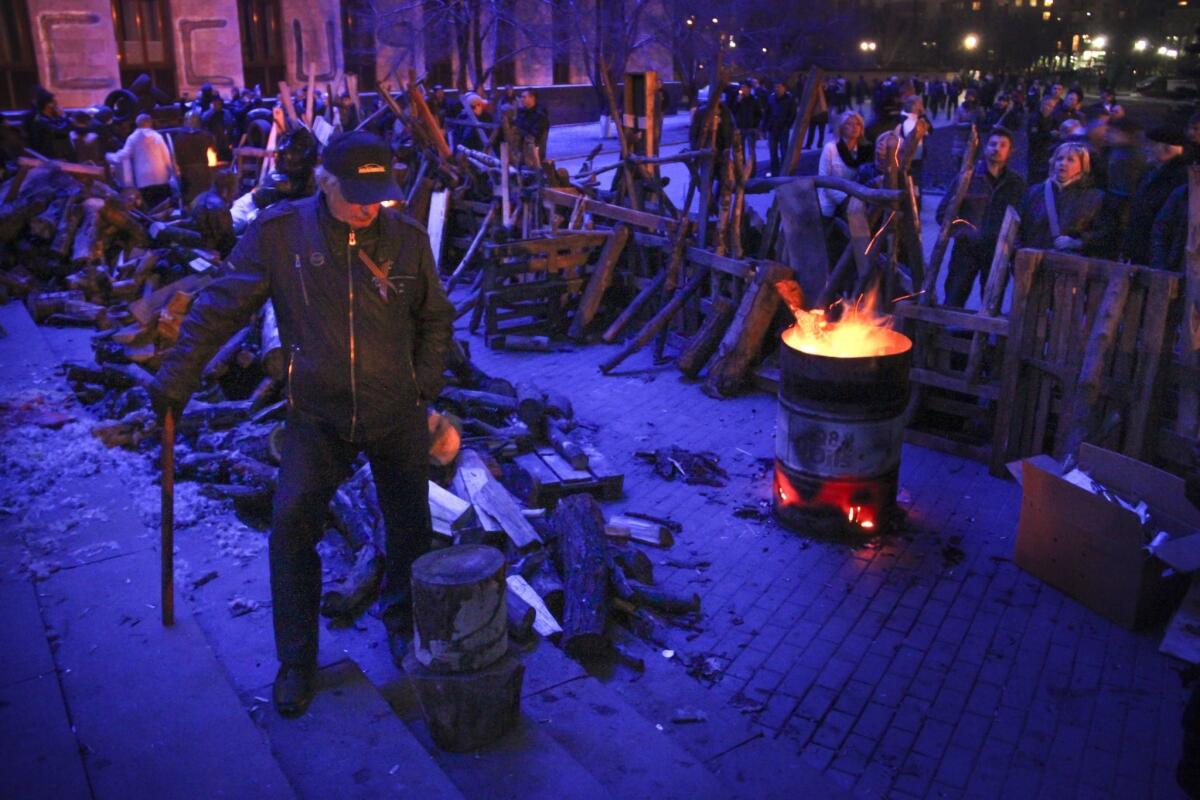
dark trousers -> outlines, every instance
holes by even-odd
[[[820,137],[816,144],[817,149],[823,148],[825,140],[825,135],[829,120],[829,115],[827,114],[814,114],[810,121],[804,149],[811,149],[814,143],[814,139]]]
[[[159,184],[150,186],[140,187],[139,191],[142,197],[144,206],[147,211],[152,209],[164,201],[172,197],[172,191],[170,185],[166,184]]]
[[[768,141],[770,157],[770,167],[772,176],[778,177],[786,162],[789,137],[789,131],[780,131],[768,130]]]
[[[412,411],[413,420],[404,420],[397,432],[367,443],[344,442],[330,426],[291,414],[287,423],[274,503],[269,552],[273,619],[278,658],[282,663],[307,666],[316,664],[318,648],[318,614],[321,591],[321,563],[315,547],[323,536],[328,506],[338,486],[347,478],[360,451],[369,459],[386,533],[386,564],[383,601],[397,603],[409,598],[412,562],[427,550],[432,532],[428,501],[428,434],[423,407]]]

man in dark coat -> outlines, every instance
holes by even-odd
[[[214,95],[210,101],[210,109],[202,115],[201,127],[207,131],[213,136],[219,159],[223,161],[232,161],[231,137],[234,126],[234,116],[225,109],[223,99],[218,95]]]
[[[172,141],[176,164],[179,168],[180,190],[185,204],[190,205],[193,199],[212,186],[213,170],[209,164],[209,151],[216,155],[215,139],[210,132],[200,127],[201,117],[199,112],[193,110],[184,115],[184,129],[173,134]]]
[[[526,88],[519,95],[520,106],[514,120],[514,125],[527,141],[531,142],[536,147],[539,160],[545,161],[550,121],[548,115],[537,103],[536,93],[530,88]]]
[[[1171,194],[1155,218],[1151,234],[1149,264],[1152,268],[1179,272],[1183,272],[1185,264],[1186,243],[1188,235],[1188,186],[1184,184],[1176,188]]]
[[[968,298],[978,275],[981,288],[986,282],[1001,227],[1008,207],[1020,207],[1026,192],[1026,184],[1023,178],[1007,167],[1013,144],[1012,134],[1004,128],[992,129],[986,141],[983,158],[977,163],[959,213],[960,222],[953,226],[954,244],[945,287],[945,304],[962,307]],[[943,222],[951,194],[947,192],[937,210],[936,217],[939,224]]]
[[[30,148],[45,157],[62,160],[72,160],[74,155],[70,139],[70,122],[58,105],[55,95],[41,87],[36,87],[34,103],[34,114],[31,121],[28,135]]]
[[[392,176],[392,152],[373,133],[357,132],[336,137],[325,151],[319,193],[308,199],[278,204],[259,216],[229,256],[230,270],[203,291],[183,323],[177,345],[169,352],[149,390],[158,413],[179,411],[196,388],[205,365],[225,341],[270,298],[287,358],[287,418],[269,542],[272,606],[276,648],[280,663],[272,699],[281,716],[302,715],[313,697],[318,647],[318,613],[323,575],[317,550],[330,500],[362,452],[370,462],[386,531],[384,618],[392,659],[398,663],[405,650],[411,563],[428,548],[431,531],[427,487],[429,437],[425,405],[439,394],[455,311],[442,290],[425,228],[380,203],[403,197]]]
[[[786,84],[782,81],[777,81],[774,86],[774,91],[767,100],[767,106],[765,126],[767,131],[770,159],[771,176],[778,176],[786,158],[790,133],[796,117],[797,107],[795,98],[787,89]]]
[[[1162,126],[1147,132],[1147,138],[1151,143],[1152,162],[1149,170],[1143,177],[1130,201],[1128,217],[1121,246],[1121,256],[1134,264],[1148,264],[1150,260],[1150,239],[1155,218],[1165,204],[1172,191],[1187,182],[1187,160],[1185,156],[1186,140],[1183,131],[1174,126]]]
[[[758,135],[758,131],[762,123],[762,108],[758,99],[754,94],[752,85],[748,82],[743,82],[738,91],[733,109],[733,113],[736,126],[741,134],[743,151],[750,174],[753,175],[755,167]]]

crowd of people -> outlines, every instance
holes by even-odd
[[[1200,161],[1200,112],[1186,126],[1156,125],[1146,128],[1130,116],[1109,87],[1089,99],[1081,87],[1048,77],[985,76],[980,79],[892,77],[869,84],[862,76],[852,83],[841,76],[827,78],[816,101],[804,146],[818,148],[817,174],[879,185],[903,144],[920,125],[925,133],[908,170],[920,187],[927,148],[948,147],[956,164],[972,127],[980,134],[980,153],[965,199],[953,222],[952,234],[956,241],[947,278],[945,302],[962,306],[976,283],[985,281],[1006,209],[1013,207],[1021,216],[1018,246],[1057,250],[1177,271],[1182,271],[1187,225],[1187,166]],[[771,175],[781,175],[798,109],[797,96],[782,79],[767,86],[755,77],[731,84],[724,94],[716,135],[719,152],[730,146],[736,129],[745,143],[767,138]],[[847,195],[830,188],[817,193],[832,253],[846,244],[838,218],[845,218]],[[1024,174],[1010,167],[1010,160],[1023,143],[1026,153]],[[701,112],[694,115],[691,145],[699,146]],[[930,139],[936,123],[949,128],[949,136]],[[948,196],[937,210],[940,224],[947,210]]]

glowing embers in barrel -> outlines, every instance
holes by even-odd
[[[887,528],[895,516],[904,411],[908,401],[911,340],[890,328],[891,318],[873,313],[869,300],[846,309],[838,321],[820,311],[794,310],[798,323],[783,333],[776,439],[774,509],[779,520],[801,532],[829,534],[855,530],[872,532]]]

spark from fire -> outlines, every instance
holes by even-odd
[[[875,312],[874,294],[862,296],[854,303],[845,307],[840,319],[832,320],[824,309],[808,310],[789,304],[797,323],[786,331],[783,337],[786,344],[796,350],[813,355],[838,358],[854,358],[896,354],[909,349],[912,341],[891,329],[893,317]]]

